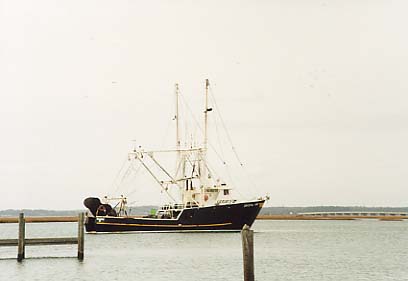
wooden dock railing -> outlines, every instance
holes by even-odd
[[[21,262],[25,257],[25,246],[38,245],[58,245],[77,244],[78,246],[77,256],[78,260],[82,261],[84,257],[84,214],[80,213],[75,221],[78,221],[78,237],[64,237],[42,238],[25,238],[25,228],[26,220],[23,213],[20,213],[18,220],[19,226],[19,230],[18,239],[0,239],[0,246],[18,246],[17,260]],[[44,219],[38,219],[38,222],[54,222],[56,219],[51,219],[48,221]],[[73,221],[72,219],[68,221]]]

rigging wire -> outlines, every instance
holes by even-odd
[[[140,170],[141,168],[141,163],[137,169],[135,169],[134,164],[135,163],[131,162],[128,167],[128,168],[124,174],[123,175],[119,184],[119,187],[122,187],[125,181],[129,176],[131,174],[132,170],[136,172],[133,175],[133,176],[130,181],[132,181],[136,176]],[[115,192],[116,194],[116,191]]]
[[[237,185],[234,180],[230,169],[230,165],[226,165],[228,164],[225,162],[223,164],[224,170],[225,172],[231,187],[242,197],[244,197],[237,187]],[[222,144],[220,135],[221,135],[218,129],[216,118],[214,118],[214,121],[216,129],[217,137],[219,144],[221,152],[222,153],[223,153]],[[225,157],[223,154],[223,158],[225,159]],[[210,166],[212,165],[210,161]],[[218,174],[217,176],[220,178],[220,177]]]
[[[233,145],[231,137],[223,119],[221,115],[220,110],[217,104],[211,88],[210,89],[210,95],[214,104],[216,108],[217,113],[220,119],[222,125],[226,133],[227,138],[235,155],[237,160],[242,167],[243,165],[243,164],[239,157],[234,145]]]
[[[180,91],[178,95],[182,97],[182,101],[190,113],[192,117],[196,124],[196,125],[199,129],[202,134],[204,131],[197,120],[190,107],[187,101],[181,93]],[[226,164],[225,160],[224,160],[215,148],[212,142],[208,142],[208,143],[215,153],[219,159],[222,163]]]
[[[210,96],[216,108],[217,113],[226,134],[229,142],[232,148],[232,150],[239,164],[244,171],[245,174],[251,183],[252,183],[256,186],[254,181],[250,177],[245,169],[243,164],[240,159],[236,150],[232,143],[232,140],[229,134],[224,121],[220,113],[220,110],[215,100],[211,87],[209,88]],[[234,186],[236,186],[232,178],[231,172],[225,160],[224,155],[221,155],[215,147],[212,142],[208,141],[209,145],[223,165],[226,167],[227,174],[230,179],[230,183]],[[192,118],[200,132],[203,133],[203,129],[200,125],[195,116],[188,102],[180,90],[178,95],[181,97],[181,101],[188,110]],[[240,196],[244,197],[241,192],[237,189],[235,189]]]
[[[218,115],[215,115],[215,118],[212,118],[216,133],[216,135],[220,151],[220,153],[223,159],[226,159],[223,149],[223,144],[221,141],[221,133],[218,125],[219,117],[217,118]],[[237,186],[234,181],[231,173],[229,165],[228,166],[225,160],[223,163],[222,163],[225,168],[225,171],[226,173],[231,186],[233,188],[238,192],[241,197],[244,197],[240,191],[236,188]],[[217,174],[217,177],[220,178],[220,175]],[[218,108],[215,109],[218,110]],[[211,163],[210,167],[212,165]]]
[[[125,179],[129,174],[129,170],[133,170],[133,176],[131,180],[129,181],[133,181],[135,179],[139,172],[142,166],[143,165],[139,163],[139,165],[136,169],[134,166],[133,162],[132,162],[129,167],[125,174],[123,176],[121,180],[120,184],[122,184]],[[170,119],[167,124],[166,129],[164,132],[163,138],[162,139],[161,146],[164,146],[164,143],[167,139],[168,133],[169,135],[169,130],[174,119],[170,118]],[[127,193],[127,197],[129,197],[134,194],[137,190],[138,189],[134,189],[129,192],[130,193],[124,192]],[[115,190],[115,194],[117,192],[120,186],[118,184]],[[125,159],[125,161],[121,169],[123,169],[124,164],[129,160],[127,159]],[[119,175],[118,173],[117,178]]]
[[[221,135],[218,128],[217,120],[216,119],[218,118],[212,118],[213,120],[214,126],[216,130],[217,141],[218,141],[220,151],[220,155],[221,155],[223,159],[225,159],[225,155],[223,149],[221,140],[220,135]],[[222,163],[225,165],[226,163],[227,162]]]
[[[133,164],[132,162],[131,167],[131,168],[133,171],[134,172],[133,175],[132,179],[129,181],[133,181],[136,177],[141,169],[142,166],[139,162],[139,165],[136,169]],[[129,197],[134,194],[137,190],[138,189],[135,189],[131,190],[128,194],[127,192],[127,197]]]
[[[130,173],[130,171],[132,167],[132,165],[129,165],[128,169],[126,171],[123,175],[119,184],[122,184],[126,178],[127,178]]]
[[[216,124],[217,135],[220,148],[220,152],[216,149],[212,142],[208,141],[209,145],[224,167],[225,165],[225,170],[230,181],[232,187],[237,186],[234,181],[229,167],[225,159],[220,139],[219,134],[217,123]],[[195,123],[197,128],[203,133],[203,130],[196,118],[188,102],[182,93],[179,90],[179,95],[183,104],[185,108],[187,108],[192,118]],[[234,146],[232,145],[233,148],[232,149],[241,167],[243,168],[243,165],[239,158]],[[221,111],[220,110],[215,101],[211,88],[210,89],[210,94],[216,108],[216,111]],[[224,131],[228,134],[226,127],[220,114],[220,112],[218,112],[219,118],[224,128]],[[242,197],[244,197],[242,193],[237,188],[233,189]],[[231,137],[228,135],[230,144],[232,144]],[[218,178],[219,174],[214,173]],[[248,177],[252,183],[253,182],[249,176]],[[213,166],[210,162],[209,165]],[[245,170],[245,174],[247,174],[246,172]]]
[[[210,96],[215,107],[218,115],[223,127],[232,150],[238,162],[249,181],[257,188],[256,183],[249,174],[239,156],[232,141],[232,139],[228,130],[222,117],[220,108],[219,108],[212,90],[210,87],[209,92],[210,92]]]
[[[118,171],[112,183],[113,186],[116,187],[114,193],[116,193],[120,187],[120,186],[117,182],[117,181],[125,166],[125,165],[127,162],[128,161],[127,158],[125,158],[122,164],[120,169]]]
[[[216,135],[220,151],[216,149],[212,142],[208,142],[209,146],[224,166],[229,178],[231,185],[236,186],[231,175],[229,167],[225,159],[225,155],[222,144],[221,139],[225,139],[221,135],[218,122],[220,122],[233,153],[240,166],[251,183],[255,186],[255,182],[251,179],[242,162],[234,145],[230,134],[226,126],[220,110],[214,96],[212,89],[209,89],[211,99],[216,109],[217,113],[214,118],[212,118],[215,125]],[[203,134],[204,134],[204,131],[193,112],[187,100],[179,90],[180,101],[183,106],[180,106],[181,111],[177,117],[178,118],[182,115],[190,115],[192,121],[188,122],[188,118],[184,118],[186,130],[185,131],[186,137],[188,133],[189,125]],[[139,172],[142,166],[142,163],[136,168],[132,162],[123,174],[127,158],[125,159],[112,184],[116,186],[115,193],[117,192],[123,183],[128,177],[133,170],[134,173],[131,181],[133,181]],[[162,141],[162,147],[167,138],[173,119],[171,118],[168,123]],[[210,162],[205,164],[210,174],[215,176],[220,179],[219,174],[217,173],[209,167],[213,163]],[[185,159],[193,167],[192,172],[194,174],[194,165],[189,156],[186,155]],[[130,192],[127,196],[133,195],[137,190],[135,189]],[[118,184],[118,179],[122,173],[122,176]],[[242,196],[238,189],[235,190]],[[184,139],[187,143],[187,137]],[[194,145],[192,141],[190,145]],[[195,130],[194,134],[196,134]]]
[[[165,143],[166,139],[167,141],[167,136],[168,136],[171,125],[173,120],[176,120],[174,119],[170,119],[168,122],[167,126],[166,127],[166,131],[165,129],[164,133],[161,143],[161,147],[163,147]]]

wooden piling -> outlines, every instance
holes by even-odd
[[[24,215],[25,214],[21,213],[19,215],[19,229],[18,248],[18,252],[17,259],[20,263],[25,257],[25,222]]]
[[[243,258],[244,280],[245,281],[254,281],[254,263],[253,242],[253,230],[250,230],[249,226],[245,225],[241,231],[242,237]]]
[[[82,261],[84,258],[84,213],[80,213],[78,219],[78,256],[77,254],[78,260]]]

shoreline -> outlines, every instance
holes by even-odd
[[[298,214],[290,215],[283,214],[281,215],[258,215],[256,220],[321,220],[325,221],[340,220],[344,220],[351,221],[349,220],[372,219],[376,219],[382,221],[400,221],[407,220],[408,217],[404,216],[318,216],[296,215]],[[25,217],[26,223],[38,223],[61,222],[78,222],[78,216],[29,216]],[[0,217],[0,224],[5,223],[18,223],[18,217]],[[137,217],[136,215],[131,217]]]
[[[294,214],[296,215],[258,215],[257,220],[348,220],[371,219],[375,219],[383,221],[402,221],[408,219],[406,216],[366,216],[362,215],[348,216],[314,216],[302,215],[298,215]]]

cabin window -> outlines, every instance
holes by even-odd
[[[224,191],[224,195],[229,195],[229,190],[225,189]]]

